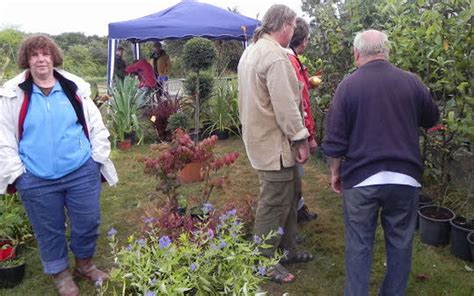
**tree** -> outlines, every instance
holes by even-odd
[[[7,79],[13,77],[18,71],[16,63],[16,58],[17,50],[25,34],[13,28],[8,28],[0,31],[0,82],[5,78]]]
[[[418,74],[427,85],[440,108],[442,125],[435,129],[428,132],[423,131],[422,136],[423,140],[422,155],[426,169],[427,177],[438,184],[437,192],[443,192],[448,189],[452,182],[448,166],[455,161],[456,154],[462,150],[466,153],[471,149],[470,145],[474,142],[474,129],[473,112],[474,102],[472,84],[473,80],[472,61],[474,54],[472,46],[473,20],[471,4],[469,0],[427,1],[401,1],[389,0],[383,9],[387,17],[392,16],[387,23],[386,28],[390,36],[392,47],[391,60],[398,66]]]
[[[184,52],[183,59],[185,67],[195,72],[196,74],[196,85],[195,108],[195,132],[199,133],[199,122],[200,104],[199,100],[200,96],[200,90],[199,75],[200,71],[210,68],[214,62],[216,55],[216,50],[213,44],[210,40],[204,38],[198,37],[190,40],[185,43],[184,48]]]

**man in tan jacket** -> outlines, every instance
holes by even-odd
[[[239,62],[238,70],[240,119],[242,124],[242,135],[248,157],[253,168],[257,170],[260,186],[255,222],[255,230],[256,240],[272,231],[278,233],[268,242],[273,248],[260,250],[264,256],[272,256],[277,248],[286,251],[287,255],[282,261],[289,262],[304,262],[313,259],[310,253],[296,251],[296,228],[297,214],[295,192],[295,163],[304,163],[309,155],[309,146],[307,140],[309,133],[304,124],[301,111],[300,85],[285,50],[291,40],[295,26],[296,13],[284,5],[273,5],[263,17],[262,26],[255,31],[253,43],[244,52]],[[294,281],[295,277],[280,264],[278,264],[268,273],[274,281],[285,283]]]

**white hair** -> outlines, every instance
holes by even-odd
[[[383,32],[375,30],[366,30],[368,31],[358,32],[354,40],[354,48],[360,52],[360,57],[374,56],[382,54],[386,58],[388,59],[390,50],[390,43],[387,35]]]

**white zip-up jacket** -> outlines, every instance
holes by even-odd
[[[27,69],[14,78],[6,82],[0,89],[0,194],[6,193],[8,185],[14,185],[15,180],[24,173],[26,169],[19,156],[20,122],[20,115],[25,95],[24,91],[18,85],[23,83],[29,74]],[[117,173],[113,164],[109,157],[111,149],[110,141],[108,139],[109,133],[103,122],[100,112],[90,97],[90,85],[81,78],[62,70],[54,69],[67,80],[72,81],[77,87],[76,96],[81,99],[85,121],[92,150],[92,158],[97,162],[101,164],[101,173],[110,186],[115,185],[118,181]]]

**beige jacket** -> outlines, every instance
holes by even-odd
[[[310,134],[304,125],[301,113],[301,91],[302,86],[298,81],[294,70],[284,48],[279,45],[270,35],[266,34],[264,36],[245,50],[239,62],[238,69],[239,97],[239,109],[242,126],[242,135],[248,157],[253,168],[259,170],[280,170],[282,165],[287,168],[295,165],[295,152],[292,148],[291,142],[307,138]]]

